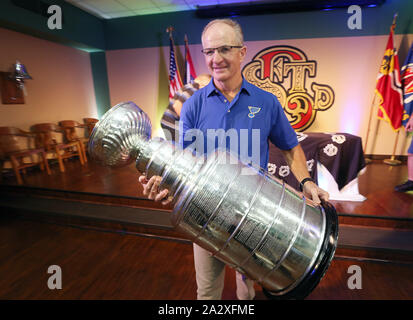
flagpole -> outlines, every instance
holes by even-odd
[[[185,68],[184,66],[185,71],[184,76],[184,81],[186,85],[188,82],[188,73],[189,71],[187,65],[187,56],[188,40],[186,33],[184,37],[185,47]]]
[[[376,94],[375,92],[373,98],[373,99],[370,110],[370,113],[368,125],[366,139],[365,144],[363,150],[364,154],[366,154],[368,143],[368,139],[370,134],[371,126],[371,121],[375,104]],[[394,15],[392,24],[390,29],[392,33],[393,32],[394,32],[396,20],[398,15],[398,13],[395,13]],[[368,158],[365,157],[365,160],[366,164],[369,164],[372,160]],[[396,142],[397,144],[397,139]],[[393,156],[392,159],[394,158]],[[390,158],[389,161],[391,160]]]
[[[368,123],[367,134],[364,147],[364,152],[363,150],[364,156],[366,153],[366,152],[368,144],[368,139],[370,134],[371,126],[371,121],[373,113],[373,110],[375,105],[376,93],[374,93],[373,101],[372,101],[370,110],[370,114]],[[372,160],[370,158],[366,158],[365,156],[365,162],[367,164],[371,163]]]
[[[384,163],[389,165],[396,166],[401,164],[401,161],[395,159],[395,155],[399,137],[400,131],[401,130],[397,130],[396,138],[391,158],[383,160]],[[394,16],[391,28],[391,31],[394,33],[396,21],[398,14],[399,13],[395,13]]]
[[[172,39],[172,33],[174,30],[173,26],[168,26],[170,27],[167,27],[166,31],[169,35],[170,39]]]
[[[179,72],[179,67],[176,54],[175,53],[175,44],[172,36],[172,32],[175,30],[174,27],[170,26],[166,28],[166,32],[169,34],[170,46],[170,51],[169,55],[170,59],[171,60],[171,55],[173,55],[173,62],[175,71],[174,72],[174,76],[176,76],[178,84],[178,88],[176,89],[180,89],[183,85],[182,84],[182,80],[181,76]],[[169,90],[171,87],[171,83],[172,79],[170,77],[169,82]],[[172,98],[171,89],[169,92],[171,98]],[[169,70],[169,78],[171,75],[171,70]],[[172,61],[169,61],[170,65],[171,68],[171,62]]]
[[[172,33],[174,28],[172,26],[168,26],[166,29],[166,32],[169,34],[170,44],[171,42],[173,46],[173,42]],[[169,71],[168,78],[169,76],[168,80],[169,94],[169,100],[171,100],[171,95],[172,97],[171,90],[171,76]],[[171,53],[170,54],[171,56]]]
[[[398,14],[397,11],[394,15],[394,16],[391,28],[394,33],[394,31],[396,22],[397,16],[398,18]]]
[[[397,147],[399,135],[400,134],[400,130],[397,131],[396,140],[394,146],[392,155],[390,159],[387,159],[383,160],[384,163],[389,165],[396,166],[401,164],[401,161],[396,159],[395,158],[396,147]]]

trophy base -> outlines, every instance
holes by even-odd
[[[337,244],[338,232],[338,217],[335,208],[328,202],[322,204],[325,211],[326,219],[326,231],[323,242],[322,248],[316,260],[304,279],[293,289],[284,294],[277,294],[277,292],[273,292],[263,288],[263,291],[267,298],[274,300],[287,300],[291,299],[300,300],[308,296],[318,284],[323,277],[329,266],[333,258]]]

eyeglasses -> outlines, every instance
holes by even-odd
[[[227,45],[223,46],[215,48],[210,48],[202,49],[201,52],[205,55],[211,58],[216,50],[221,56],[225,56],[229,54],[232,48],[241,48],[244,46],[230,46]]]

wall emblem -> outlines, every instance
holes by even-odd
[[[290,123],[296,131],[302,131],[308,129],[313,123],[316,117],[317,111],[324,111],[328,109],[333,105],[334,99],[334,92],[330,86],[313,82],[307,86],[306,79],[316,77],[317,62],[313,60],[308,60],[304,52],[294,47],[288,46],[273,46],[260,51],[243,69],[243,75],[249,82],[275,95],[281,104]]]

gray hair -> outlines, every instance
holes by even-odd
[[[227,25],[230,26],[235,32],[237,42],[238,41],[237,45],[243,45],[244,42],[242,29],[239,23],[231,19],[227,18],[223,19],[216,19],[211,21],[204,27],[201,38],[203,38],[206,31],[213,25],[218,23],[222,23]]]

